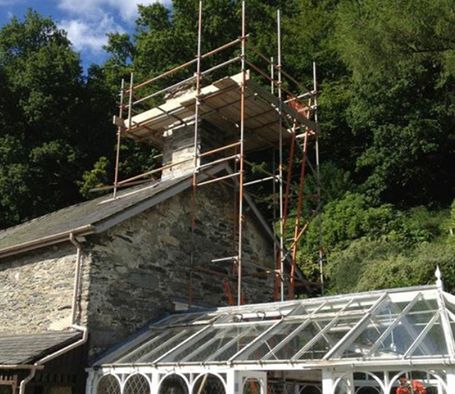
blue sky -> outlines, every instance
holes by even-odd
[[[85,69],[92,63],[100,63],[105,60],[106,55],[102,48],[106,41],[106,32],[131,32],[134,28],[134,22],[137,16],[137,4],[152,4],[158,0],[0,0],[0,27],[8,22],[13,15],[22,18],[27,9],[31,8],[46,16],[52,17],[59,27],[66,30],[75,50],[80,53],[82,62]],[[171,0],[160,0],[160,2],[168,4]]]

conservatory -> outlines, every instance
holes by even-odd
[[[127,343],[108,353],[88,369],[87,394],[159,394],[247,393],[256,394],[280,393],[321,394],[395,394],[401,376],[412,382],[417,381],[425,387],[427,394],[455,394],[455,350],[453,332],[455,328],[455,297],[444,292],[439,278],[437,285],[272,303],[219,308],[212,310],[172,315],[152,325]]]

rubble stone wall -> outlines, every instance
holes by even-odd
[[[71,310],[74,281],[74,273],[76,261],[76,248],[68,243],[42,249],[6,259],[0,261],[0,333],[16,334],[38,332],[50,330],[59,330],[71,324]]]
[[[86,296],[89,300],[89,308],[86,318],[91,330],[91,348],[93,353],[123,339],[151,320],[160,318],[174,311],[174,301],[189,303],[193,305],[210,306],[226,305],[228,300],[225,288],[228,283],[235,301],[237,292],[236,267],[233,261],[212,262],[212,260],[236,255],[237,243],[234,236],[236,223],[234,211],[232,190],[221,188],[217,186],[198,189],[195,229],[191,232],[191,191],[181,193],[151,209],[112,228],[106,232],[92,239],[90,283]],[[245,302],[251,303],[271,301],[273,289],[273,277],[258,266],[273,268],[273,254],[271,240],[247,212],[244,228],[243,279],[243,297]]]

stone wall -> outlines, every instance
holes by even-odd
[[[182,126],[166,131],[163,137],[164,146],[163,147],[163,167],[172,163],[180,163],[162,171],[162,179],[176,178],[193,173],[194,166],[194,123],[187,126]],[[198,142],[200,144],[200,138]]]
[[[73,292],[74,271],[76,262],[75,247],[69,243],[43,249],[0,261],[0,332],[6,332],[18,334],[23,333],[39,332],[49,330],[59,330],[71,324],[71,308]]]
[[[91,335],[90,349],[92,354],[123,339],[151,320],[160,318],[174,309],[173,301],[184,301],[199,305],[226,305],[226,298],[223,288],[223,281],[229,280],[234,297],[236,293],[236,272],[232,262],[210,262],[214,259],[235,255],[237,244],[233,236],[235,224],[232,190],[218,186],[198,189],[195,232],[191,232],[191,190],[181,193],[149,210],[114,227],[101,235],[91,237],[89,243],[91,262],[89,287],[83,294],[89,301],[89,308],[84,318],[90,327]],[[273,268],[273,255],[270,241],[264,234],[264,230],[247,215],[244,234],[244,273],[244,297],[247,302],[265,302],[271,300],[273,287],[271,276],[249,264],[253,262]]]
[[[137,330],[149,321],[161,318],[174,310],[174,301],[203,306],[227,305],[227,300],[223,284],[228,283],[235,299],[237,290],[235,265],[232,261],[212,262],[212,260],[238,254],[235,236],[237,223],[234,212],[233,191],[217,184],[198,189],[195,214],[195,230],[191,231],[191,190],[181,193],[101,234],[88,236],[82,246],[82,280],[80,324],[89,326],[91,355],[120,341]],[[69,242],[0,260],[0,332],[27,333],[64,329],[70,326],[76,256],[76,248]],[[243,297],[246,302],[266,302],[272,299],[273,278],[255,265],[273,268],[273,255],[271,242],[264,230],[246,210],[244,233],[244,264]]]
[[[194,121],[188,120],[187,125],[181,126],[177,126],[173,129],[167,130],[163,136],[163,156],[162,165],[166,166],[172,163],[180,163],[162,171],[162,179],[177,178],[186,175],[192,174],[194,169],[194,139],[195,125]],[[198,147],[197,145],[198,154],[204,153],[216,148],[223,146],[222,133],[213,126],[204,121],[200,121],[198,132]],[[218,159],[227,153],[232,154],[232,150],[223,151],[197,159],[197,165],[202,164]]]

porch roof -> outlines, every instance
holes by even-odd
[[[31,334],[13,335],[0,334],[0,371],[4,365],[22,365],[31,364],[40,359],[70,344],[75,342],[81,338],[81,333],[77,331],[54,331],[52,332],[44,332]]]
[[[423,286],[410,288],[387,290],[282,302],[218,308],[211,310],[172,315],[152,325],[143,333],[95,362],[94,366],[150,366],[154,367],[191,366],[250,366],[266,369],[272,365],[286,365],[322,367],[344,364],[401,365],[416,363],[454,363],[455,297],[442,291],[438,286]]]

